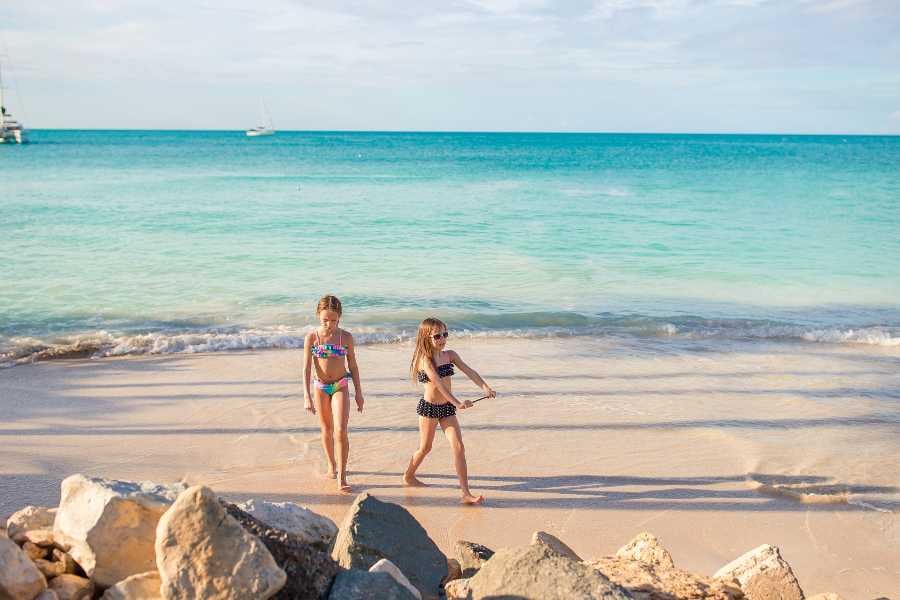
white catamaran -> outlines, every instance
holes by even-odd
[[[264,116],[264,125],[254,127],[245,131],[247,137],[267,136],[274,135],[275,131],[273,127],[271,118],[264,101],[262,105]]]
[[[7,112],[3,99],[3,90],[2,73],[0,73],[0,143],[22,143],[26,142],[26,131],[23,125],[14,119],[11,113]]]

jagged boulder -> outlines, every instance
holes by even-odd
[[[46,579],[24,552],[10,539],[3,537],[0,541],[0,599],[6,599],[33,598],[46,589],[47,585]]]
[[[458,540],[455,545],[455,550],[458,561],[462,570],[462,578],[470,578],[494,555],[494,551],[480,544],[463,540]]]
[[[447,574],[447,559],[422,527],[405,508],[393,503],[383,502],[364,492],[356,498],[340,526],[335,540],[332,556],[340,565],[348,569],[368,569],[382,558],[386,558],[396,565],[420,592],[423,598],[437,598],[441,584]]]
[[[664,568],[674,568],[674,562],[670,554],[662,545],[657,537],[650,533],[643,531],[616,552],[616,557],[629,559]]]
[[[338,528],[332,520],[294,503],[288,502],[273,502],[254,500],[249,500],[245,502],[236,504],[238,508],[247,513],[271,527],[284,531],[298,537],[305,542],[312,543],[319,542],[328,548],[337,534]]]
[[[387,559],[381,559],[372,566],[369,570],[370,573],[383,572],[387,573],[390,575],[400,584],[408,590],[417,600],[421,600],[421,595],[418,590],[412,585],[399,568]]]
[[[576,553],[569,546],[553,535],[543,531],[533,531],[531,543],[534,545],[544,545],[556,553],[570,558],[577,561],[582,561],[581,557]]]
[[[156,570],[131,576],[107,589],[100,600],[163,600],[160,592],[161,580],[158,572]]]
[[[32,506],[27,506],[11,515],[7,520],[6,527],[8,537],[19,543],[23,542],[22,534],[29,530],[46,529],[52,529],[54,522],[57,509],[44,507]]]
[[[264,600],[276,594],[285,583],[286,577],[260,539],[246,531],[224,508],[210,489],[203,486],[195,486],[183,492],[157,523],[155,544],[156,566],[161,578],[161,596],[167,600],[192,600],[198,598],[209,600],[239,600],[249,598]]]
[[[668,568],[628,558],[605,557],[585,564],[595,568],[606,577],[626,590],[636,600],[740,600],[744,598],[742,591],[731,582],[692,574],[674,567]]]
[[[131,482],[87,477],[76,473],[62,481],[60,505],[55,519],[53,531],[56,542],[64,548],[98,586],[106,588],[131,575],[152,570],[155,566],[153,543],[158,520],[184,488],[184,484],[162,485],[149,482]]]
[[[330,588],[335,577],[341,569],[326,550],[320,540],[309,542],[307,537],[301,537],[268,525],[242,510],[235,505],[222,501],[221,503],[232,517],[247,531],[260,539],[272,555],[276,563],[286,574],[287,580],[284,586],[273,598],[273,600],[314,600],[327,597]]]
[[[738,580],[745,595],[751,600],[803,600],[804,594],[789,564],[781,557],[780,550],[774,546],[764,544],[748,552],[724,566],[715,573],[713,577],[727,580],[733,578]]]
[[[389,574],[385,572],[372,572],[355,569],[342,571],[335,578],[330,595],[328,600],[412,600],[416,598],[412,593]]]
[[[597,570],[583,563],[557,553],[544,544],[539,544],[516,548],[499,550],[468,582],[469,593],[472,600],[502,597],[514,597],[518,600],[623,600],[631,598],[627,593]]]

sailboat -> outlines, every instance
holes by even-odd
[[[271,117],[264,102],[262,104],[263,108],[265,124],[246,130],[246,136],[251,137],[267,136],[274,135],[275,131],[273,127]]]
[[[3,91],[2,72],[0,72],[0,143],[23,143],[27,141],[26,136],[26,131],[23,125],[14,119],[11,113],[8,112],[3,101]]]

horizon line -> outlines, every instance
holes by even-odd
[[[388,129],[275,129],[276,133],[372,133],[395,134],[537,134],[560,135],[669,135],[714,136],[744,135],[757,136],[829,137],[900,137],[900,132],[894,133],[828,133],[735,131],[731,132],[701,131],[612,131],[590,130],[492,130]],[[207,128],[136,128],[52,127],[30,128],[26,131],[58,131],[131,132],[187,132],[210,133],[244,132],[244,128],[227,129]]]

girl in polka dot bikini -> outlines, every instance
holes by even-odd
[[[485,397],[493,398],[497,393],[486,383],[477,372],[466,364],[455,351],[445,349],[448,335],[447,326],[437,318],[426,318],[419,326],[415,349],[410,366],[410,378],[425,384],[424,394],[417,407],[419,418],[420,444],[410,461],[403,478],[404,483],[409,486],[426,486],[414,475],[431,448],[438,423],[449,440],[454,456],[454,464],[459,478],[463,504],[481,504],[485,496],[472,494],[468,485],[467,465],[460,427],[456,414],[457,408],[466,409],[474,406],[472,401],[461,402],[452,394],[450,377],[454,374],[454,364],[475,383],[482,388]]]
[[[304,347],[303,376],[304,408],[313,415],[318,414],[323,448],[327,458],[329,469],[327,476],[337,480],[340,491],[349,493],[352,489],[345,477],[349,451],[349,440],[347,430],[350,410],[349,383],[352,379],[355,390],[355,401],[359,413],[363,411],[364,401],[356,358],[353,336],[348,332],[338,327],[342,312],[342,304],[336,296],[327,295],[320,299],[316,310],[320,326],[305,336]],[[335,459],[335,433],[337,437],[338,462]],[[315,396],[311,395],[310,382],[314,370],[312,381]]]

